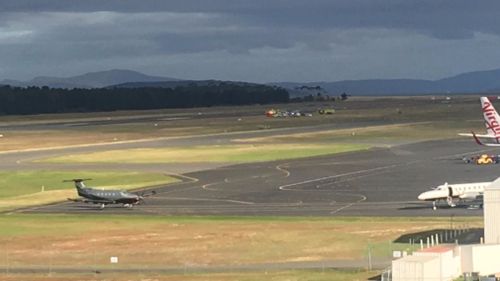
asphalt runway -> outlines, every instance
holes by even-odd
[[[227,108],[213,109],[201,108],[199,109],[185,109],[184,111],[174,110],[170,113],[144,114],[136,114],[117,116],[86,118],[75,118],[69,121],[63,120],[46,120],[32,121],[0,122],[0,130],[71,130],[76,128],[80,128],[96,126],[113,125],[119,125],[145,123],[158,123],[164,121],[172,121],[192,119],[195,120],[203,120],[207,118],[217,118],[240,117],[252,116],[262,114],[263,108],[248,108],[239,111],[235,109],[232,110]]]
[[[145,203],[128,210],[118,205],[108,206],[102,211],[95,205],[69,202],[20,210],[21,212],[54,213],[91,213],[122,214],[183,215],[308,216],[474,216],[482,215],[482,209],[469,209],[464,205],[449,209],[443,202],[442,207],[435,211],[431,209],[432,202],[420,202],[416,200],[418,194],[445,182],[454,183],[492,181],[499,176],[500,165],[479,166],[472,164],[466,164],[460,159],[465,155],[485,153],[498,154],[500,149],[477,146],[472,140],[465,138],[450,140],[431,141],[336,155],[284,161],[235,165],[182,174],[183,182],[162,187],[154,187],[158,195],[146,198]]]

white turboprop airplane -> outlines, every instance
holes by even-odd
[[[483,195],[485,188],[493,182],[477,182],[475,183],[471,183],[451,184],[445,183],[444,185],[440,185],[432,190],[421,193],[418,197],[419,200],[426,201],[433,201],[433,209],[436,210],[437,208],[436,203],[440,200],[445,200],[450,207],[454,207],[456,206],[452,199],[467,200],[473,200],[481,198]]]
[[[480,100],[484,119],[487,130],[487,134],[475,134],[474,132],[470,133],[461,133],[458,135],[465,136],[472,136],[479,145],[490,146],[500,146],[500,117],[499,115],[493,106],[490,100],[486,97],[481,97]],[[481,138],[493,140],[493,143],[482,143]]]

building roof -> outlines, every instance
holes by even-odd
[[[392,261],[393,265],[395,263],[409,263],[407,262],[418,263],[427,262],[435,260],[440,258],[438,256],[422,255],[421,256],[417,255],[410,255]]]
[[[439,245],[437,246],[432,247],[428,248],[425,248],[417,252],[426,253],[444,253],[453,250],[454,246],[446,245]]]

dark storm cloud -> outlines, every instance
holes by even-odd
[[[500,16],[500,1],[491,0],[487,1],[453,0],[444,1],[434,0],[413,1],[405,0],[379,0],[307,1],[299,0],[277,1],[261,0],[257,1],[227,0],[201,1],[186,0],[178,1],[148,0],[88,0],[84,1],[76,0],[21,0],[17,1],[3,0],[0,4],[1,12],[85,12],[112,11],[120,13],[135,13],[162,12],[222,14],[233,17],[235,21],[253,26],[264,26],[274,28],[282,28],[289,27],[315,29],[344,28],[389,28],[414,30],[440,38],[461,38],[473,36],[473,32],[500,33],[500,27],[497,23]]]
[[[432,77],[453,73],[458,61],[464,62],[464,70],[495,67],[492,62],[499,55],[495,47],[499,41],[500,27],[497,23],[500,13],[500,1],[378,0],[312,1],[292,0],[286,1],[256,0],[171,1],[155,0],[0,0],[0,79],[6,76],[26,78],[38,74],[48,75],[75,74],[107,68],[122,67],[164,75],[191,76],[186,78],[214,78],[250,80],[332,80],[395,76]]]

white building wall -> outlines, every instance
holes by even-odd
[[[409,256],[396,260],[392,261],[392,281],[443,281],[440,277],[441,273],[440,262],[438,257],[420,257]]]
[[[394,261],[392,263],[392,273],[393,281],[451,281],[461,275],[461,268],[460,264],[461,260],[459,255],[454,253],[454,251],[451,247],[450,250],[445,252],[415,252],[412,256],[408,256]]]
[[[500,253],[500,244],[493,245],[493,244],[477,244],[473,245],[460,246],[461,250],[462,260],[462,272],[478,272],[482,275],[489,275],[494,274],[500,272],[500,260],[498,257]]]
[[[485,244],[500,244],[500,178],[499,178],[486,188],[484,194],[484,220]]]
[[[447,259],[442,259],[441,262],[441,266],[445,268],[443,270],[443,274],[446,278],[450,278],[453,280],[455,279],[462,274],[461,265],[461,258],[459,252],[454,249],[453,250],[449,252]]]
[[[464,246],[459,246],[459,250],[461,258],[461,268],[462,272],[474,272],[474,264],[472,251],[473,247],[473,245],[466,245]]]
[[[415,252],[414,255],[417,256],[433,256],[438,258],[439,262],[439,280],[452,280],[461,275],[461,260],[459,255],[455,253],[454,249],[450,247],[449,251],[436,253],[437,252]]]

